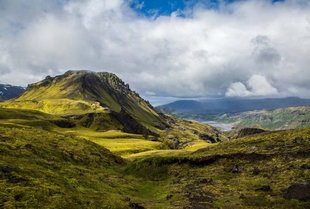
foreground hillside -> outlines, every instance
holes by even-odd
[[[1,124],[0,129],[1,156],[0,161],[0,207],[5,208],[25,207],[30,208],[177,208],[310,208],[309,186],[305,183],[310,181],[310,129],[300,129],[285,131],[263,133],[213,145],[194,152],[166,156],[142,157],[132,161],[126,161],[101,146],[82,138],[71,135],[52,132],[36,128],[17,128],[12,124]],[[295,181],[298,188],[289,188]]]

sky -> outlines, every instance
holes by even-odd
[[[105,71],[114,73],[124,80],[134,90],[153,103],[160,104],[180,98],[246,97],[276,97],[297,96],[310,99],[310,71],[309,66],[310,44],[310,1],[306,0],[162,0],[23,0],[16,1],[8,0],[0,0],[0,82],[24,86],[42,79],[48,75],[55,76],[70,70],[80,70]]]

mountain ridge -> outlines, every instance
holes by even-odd
[[[204,100],[200,101],[194,100],[180,100],[164,105],[159,106],[156,108],[166,109],[168,112],[175,111],[190,113],[219,113],[240,112],[256,110],[269,109],[281,108],[301,106],[310,106],[310,99],[303,99],[296,97],[287,97],[283,98],[274,98],[254,99],[232,98],[227,98]]]
[[[85,128],[97,131],[120,130],[129,133],[140,134],[152,140],[159,140],[170,148],[177,149],[188,146],[193,141],[204,140],[213,143],[220,141],[226,140],[226,137],[219,132],[216,128],[197,122],[189,122],[159,113],[155,109],[151,104],[139,96],[139,94],[131,90],[128,84],[125,83],[113,73],[103,72],[79,71],[68,71],[64,74],[53,77],[48,76],[43,80],[33,84],[28,85],[27,90],[17,98],[1,103],[0,107],[13,109],[34,110],[62,117],[63,121],[56,124],[62,128],[70,127]],[[184,130],[180,134],[179,130]]]
[[[43,80],[33,84],[28,85],[26,91],[21,95],[13,100],[7,102],[4,106],[8,107],[13,105],[16,108],[27,108],[34,109],[49,113],[62,113],[67,111],[65,106],[69,104],[70,108],[75,108],[81,112],[102,112],[106,111],[125,112],[147,126],[156,126],[163,129],[165,125],[163,120],[150,104],[143,99],[135,92],[130,90],[129,85],[125,83],[114,74],[106,72],[101,72],[97,73],[89,71],[67,71],[65,74],[53,77],[48,76]],[[55,106],[63,103],[65,104],[57,109]]]
[[[18,97],[20,95],[25,91],[25,88],[24,88],[20,86],[15,86],[8,84],[0,84],[0,101],[3,101]]]

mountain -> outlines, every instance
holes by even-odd
[[[161,108],[169,112],[174,111],[190,113],[220,113],[241,112],[255,110],[270,109],[291,107],[304,106],[310,106],[310,99],[303,99],[295,97],[289,97],[285,98],[276,98],[254,99],[228,98],[216,99],[212,99],[203,101],[187,100],[180,100],[175,102],[160,106],[157,108]]]
[[[6,84],[0,84],[0,101],[8,100],[14,98],[15,98],[21,95],[25,90],[25,88],[18,86],[14,86]]]
[[[279,130],[310,127],[310,107],[302,106],[300,107],[293,107],[263,110],[247,111],[243,112],[210,114],[211,113],[183,113],[172,111],[173,114],[177,117],[188,119],[191,119],[199,121],[206,121],[211,124],[226,124],[231,126],[235,129],[246,127],[252,127],[257,125],[263,128],[274,130]]]
[[[184,146],[192,140],[200,139],[215,142],[226,138],[214,128],[197,122],[188,122],[156,112],[152,105],[130,89],[128,84],[126,84],[114,74],[106,72],[74,71],[68,71],[65,74],[53,77],[48,76],[42,81],[29,85],[24,93],[17,98],[1,103],[0,107],[4,108],[29,110],[33,110],[59,116],[63,118],[62,122],[58,122],[52,121],[52,123],[64,128],[74,126],[88,128],[98,131],[119,130],[129,133],[142,134],[146,137],[151,136],[155,137],[162,141],[170,148],[178,148]],[[181,134],[177,133],[174,129],[182,129],[187,130]]]
[[[77,114],[95,112],[108,112],[110,111],[127,114],[146,126],[152,126],[162,128],[166,125],[160,116],[149,103],[144,100],[135,92],[130,90],[129,85],[125,83],[115,75],[111,73],[103,72],[98,73],[86,71],[69,71],[64,74],[59,76],[53,77],[48,76],[42,81],[29,85],[24,93],[19,97],[4,104],[3,107],[12,107],[24,109],[31,109],[54,114]]]

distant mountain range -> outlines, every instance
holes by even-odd
[[[0,84],[0,101],[8,100],[19,96],[25,91],[25,88],[18,86],[14,86],[7,84]]]
[[[310,99],[303,99],[296,97],[289,97],[285,98],[275,98],[253,99],[230,98],[214,99],[206,100],[202,101],[190,100],[181,100],[177,101],[164,105],[157,107],[163,109],[167,112],[175,111],[187,113],[207,113],[211,114],[226,113],[240,112],[257,110],[270,109],[282,108],[291,107],[306,106],[310,106]]]

